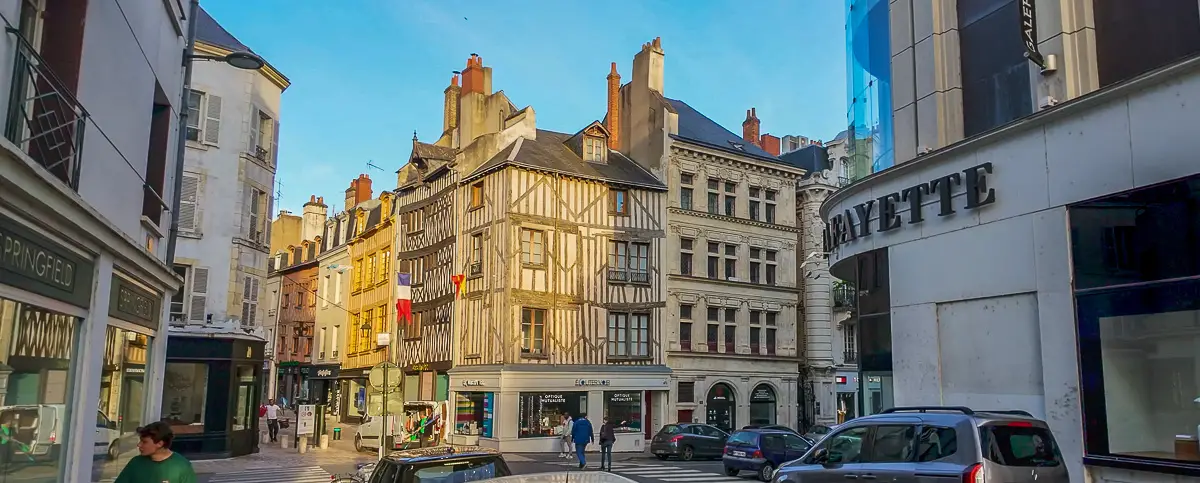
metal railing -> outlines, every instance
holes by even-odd
[[[858,359],[856,351],[850,350],[845,350],[844,353],[844,358],[843,362],[847,364],[856,364],[858,361]]]
[[[832,295],[834,306],[835,308],[850,309],[854,309],[856,306],[856,291],[854,287],[850,285],[835,285],[832,289]]]
[[[269,162],[268,156],[270,151],[260,146],[255,146],[253,156],[260,161],[265,162]]]
[[[13,66],[12,83],[4,135],[49,172],[72,188],[78,191],[83,136],[89,114],[60,79],[52,72],[46,62],[16,28],[8,27],[5,31],[18,39]]]

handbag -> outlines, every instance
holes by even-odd
[[[280,419],[279,422],[281,428],[285,429],[289,428],[289,420],[287,419]]]

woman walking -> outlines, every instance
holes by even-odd
[[[614,427],[609,418],[605,417],[600,431],[599,440],[599,444],[601,448],[601,454],[600,469],[612,472],[612,448],[615,441],[615,434]]]
[[[564,414],[562,420],[562,452],[560,456],[565,459],[573,457],[572,438],[572,434],[574,427],[574,422],[569,414]]]

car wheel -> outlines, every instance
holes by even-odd
[[[663,455],[659,454],[661,455],[654,455],[660,460],[667,460],[668,456],[667,455]]]
[[[357,435],[355,437],[354,444],[355,450],[358,452],[363,452],[364,450],[362,443],[362,441],[361,436]]]
[[[770,463],[766,463],[759,471],[759,478],[761,481],[768,482],[770,481],[773,475],[774,469]]]
[[[734,468],[726,467],[724,468],[726,476],[734,477],[738,476],[740,470]]]
[[[694,449],[690,446],[683,446],[681,454],[680,459],[684,461],[690,461],[694,459]]]
[[[113,461],[111,460],[116,460],[119,454],[119,447],[116,441],[113,441],[108,447],[107,452],[107,456],[108,460]]]

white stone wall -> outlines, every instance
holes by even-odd
[[[887,246],[890,261],[891,319],[896,405],[942,404],[1023,409],[1049,422],[1075,481],[1184,481],[1168,475],[1082,466],[1083,438],[1075,312],[1066,205],[1199,173],[1194,156],[1200,145],[1192,127],[1200,124],[1200,108],[1178,100],[1200,97],[1200,63],[1194,62],[1123,88],[1113,89],[960,146],[881,173],[869,182],[856,184],[831,198],[822,208],[826,217],[909,186],[986,162],[995,166],[986,184],[997,192],[995,204],[965,212],[960,189],[953,201],[959,212],[951,216],[938,217],[935,197],[925,202],[925,221],[918,225],[907,224],[907,203],[898,211],[906,220],[900,228],[841,245],[831,258],[835,273],[850,269],[854,255]]]
[[[192,88],[209,96],[219,96],[221,100],[219,138],[216,143],[189,141],[185,157],[185,172],[200,178],[198,228],[195,232],[182,232],[178,247],[180,262],[210,269],[206,309],[214,322],[233,320],[240,321],[245,277],[259,280],[259,302],[255,322],[259,324],[269,306],[261,300],[266,295],[267,235],[265,231],[261,244],[248,239],[245,234],[249,210],[244,202],[248,186],[265,193],[264,203],[260,203],[260,226],[269,227],[276,171],[269,158],[266,162],[251,157],[251,125],[256,108],[279,121],[282,89],[260,72],[242,70],[217,62],[199,62],[194,65]],[[207,115],[206,109],[201,112],[202,119]]]

